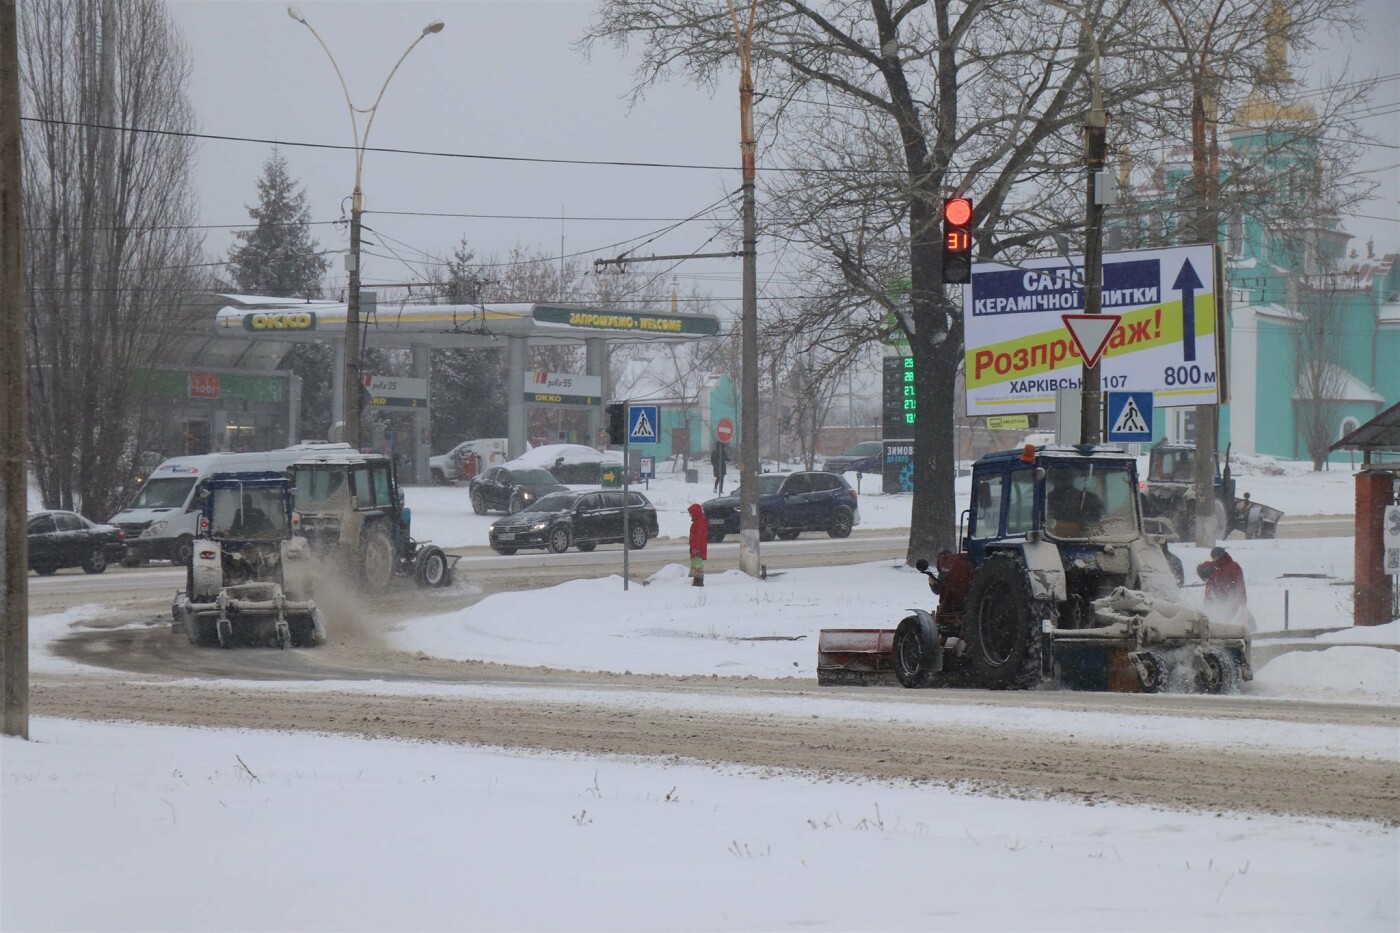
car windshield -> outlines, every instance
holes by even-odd
[[[153,479],[147,482],[129,505],[130,509],[157,508],[180,508],[184,506],[195,483],[195,478],[163,478]]]
[[[779,493],[787,476],[786,474],[763,474],[758,477],[759,488],[759,495],[773,495]],[[737,496],[740,494],[737,490],[733,495]]]
[[[282,488],[238,485],[216,488],[213,492],[213,504],[210,525],[210,536],[217,539],[278,539],[284,537],[286,519]]]
[[[1052,536],[1063,539],[1099,539],[1109,541],[1129,541],[1137,534],[1133,474],[1128,463],[1107,461],[1071,462],[1057,463],[1053,461],[1047,463],[1045,505],[1045,528]]]
[[[859,443],[847,451],[844,456],[851,457],[865,457],[872,456],[879,453],[881,444],[877,441]]]
[[[548,470],[541,469],[511,469],[511,481],[517,485],[524,484],[539,484],[558,485],[557,480]]]
[[[545,512],[566,511],[572,508],[577,496],[573,493],[554,493],[543,497],[526,507],[523,511],[528,512]]]

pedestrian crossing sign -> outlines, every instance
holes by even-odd
[[[1134,392],[1106,392],[1108,428],[1107,437],[1108,442],[1132,443],[1137,442],[1152,442],[1153,393],[1149,391]]]
[[[659,405],[634,405],[628,407],[628,443],[633,445],[638,444],[659,444]]]

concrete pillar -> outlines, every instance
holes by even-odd
[[[299,416],[302,393],[302,379],[294,374],[288,373],[286,378],[287,392],[287,410],[286,414],[287,436],[287,445],[293,445],[300,441],[299,433],[301,428]]]
[[[1383,519],[1385,507],[1395,503],[1397,476],[1389,472],[1363,471],[1356,475],[1354,566],[1354,625],[1380,625],[1391,621],[1391,593],[1395,583],[1384,569]]]
[[[333,353],[332,403],[331,424],[333,428],[336,423],[344,424],[345,416],[344,382],[340,375],[344,373],[346,353],[346,342],[344,337],[332,339]],[[343,429],[336,437],[328,437],[328,440],[338,440],[344,438]]]
[[[524,453],[527,440],[524,395],[524,381],[528,342],[525,337],[508,337],[508,383],[507,387],[508,407],[508,455],[512,460]]]
[[[587,424],[587,439],[583,442],[589,446],[599,446],[599,436],[603,423],[603,407],[609,397],[611,388],[608,384],[606,344],[602,338],[585,339],[585,375],[600,377],[602,393],[596,406],[589,410]]]
[[[431,391],[428,391],[428,403],[426,407],[414,410],[413,415],[412,474],[414,483],[418,485],[428,485],[430,481],[429,471],[431,411]],[[416,343],[412,348],[412,371],[415,378],[430,379],[431,367],[431,347]]]

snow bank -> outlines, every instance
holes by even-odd
[[[1316,637],[1318,641],[1355,645],[1386,645],[1400,647],[1400,619],[1378,626],[1354,626],[1338,631],[1325,633]]]
[[[1394,704],[1400,703],[1400,652],[1389,648],[1334,647],[1319,651],[1295,651],[1278,656],[1258,670],[1248,692],[1259,695],[1299,699]]]

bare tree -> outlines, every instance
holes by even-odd
[[[46,506],[77,507],[94,518],[105,518],[124,499],[136,456],[147,446],[154,426],[142,392],[144,376],[180,323],[185,299],[200,286],[201,239],[193,232],[197,213],[190,178],[194,155],[192,140],[179,135],[197,128],[185,92],[189,70],[188,51],[158,0],[36,0],[21,6],[21,66],[26,124],[23,145],[30,378],[30,436],[36,476]]]
[[[1300,319],[1293,324],[1292,337],[1296,382],[1294,404],[1297,427],[1316,472],[1322,470],[1328,458],[1331,444],[1337,440],[1340,415],[1349,379],[1343,364],[1348,319],[1346,296],[1337,283],[1323,280],[1317,288],[1304,284],[1299,294]]]
[[[919,409],[909,557],[954,545],[953,399],[963,331],[957,297],[942,286],[939,213],[943,197],[966,193],[976,198],[977,253],[984,258],[1015,258],[1042,247],[1050,234],[1074,229],[1083,213],[1080,124],[1095,56],[1103,62],[1105,102],[1117,115],[1115,141],[1144,151],[1167,124],[1182,124],[1180,87],[1189,77],[1167,10],[1156,0],[1092,0],[1083,4],[1085,21],[1031,0],[875,0],[811,3],[800,0],[761,0],[753,49],[756,85],[765,99],[766,123],[760,135],[770,149],[759,161],[767,235],[783,238],[805,255],[813,282],[839,298],[840,318],[827,336],[853,347],[881,338],[890,313],[911,341]],[[640,48],[634,96],[674,74],[711,87],[735,66],[728,3],[710,0],[605,0],[582,47],[606,41]],[[1217,60],[1217,74],[1257,68],[1263,51],[1262,4],[1238,0],[1220,30],[1238,37]],[[1351,0],[1289,0],[1287,5],[1299,32],[1314,26]],[[892,281],[909,280],[907,309],[890,296]],[[765,171],[783,155],[781,171]]]

